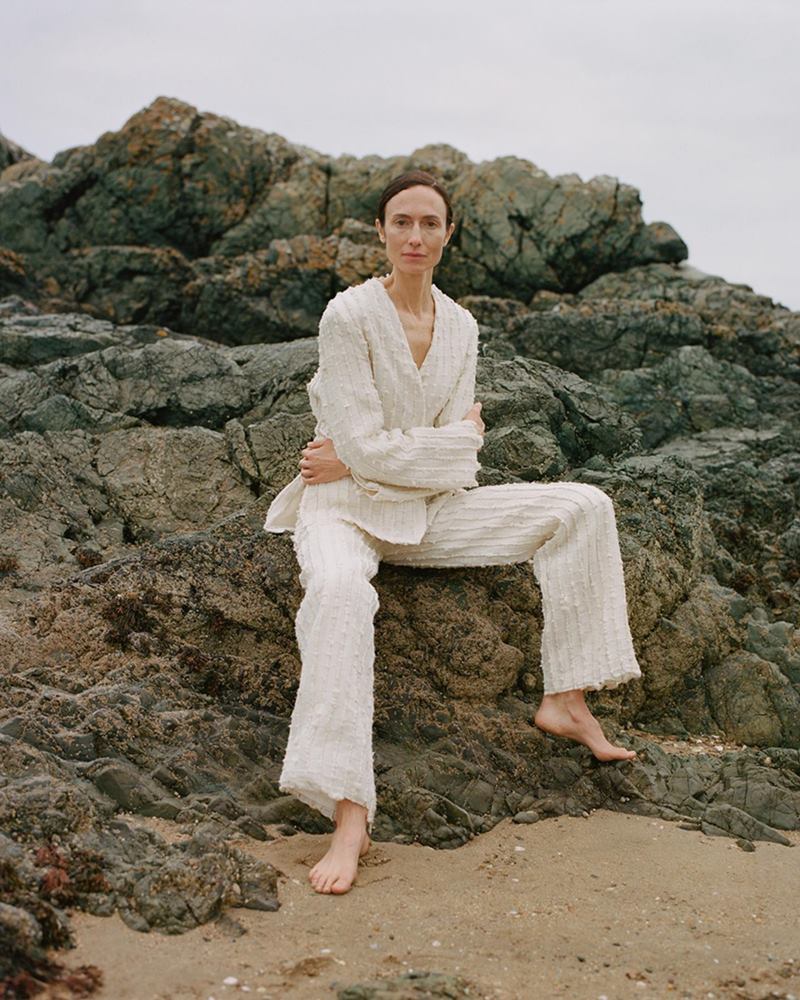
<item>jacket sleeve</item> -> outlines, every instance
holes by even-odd
[[[322,316],[319,328],[319,363],[317,389],[324,415],[324,421],[339,457],[349,468],[353,479],[376,500],[404,500],[429,496],[444,490],[477,485],[476,473],[481,468],[476,456],[484,440],[473,421],[458,419],[439,426],[414,427],[407,430],[385,428],[383,408],[373,378],[367,342],[359,326],[329,304]]]

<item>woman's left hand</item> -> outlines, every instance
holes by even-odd
[[[302,451],[303,457],[299,463],[302,478],[306,484],[315,484],[335,481],[350,474],[350,469],[337,457],[333,441],[329,438],[325,438],[319,441],[310,441]]]

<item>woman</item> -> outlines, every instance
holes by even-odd
[[[308,875],[316,892],[347,893],[356,877],[359,857],[368,850],[375,808],[372,742],[374,633],[378,596],[370,582],[382,560],[396,565],[442,567],[531,562],[542,593],[544,624],[541,647],[545,694],[533,720],[541,729],[585,743],[599,760],[630,759],[636,753],[610,743],[585,703],[582,690],[612,687],[641,675],[629,632],[623,572],[612,501],[603,491],[585,482],[519,483],[478,487],[476,477],[485,426],[474,398],[479,328],[473,316],[432,284],[432,273],[455,229],[449,197],[431,174],[414,170],[393,180],[381,195],[375,226],[393,270],[339,292],[328,304],[319,324],[319,369],[307,388],[317,423],[314,440],[303,449],[299,475],[273,500],[264,527],[268,532],[292,531],[304,594],[295,622],[302,669],[279,787],[328,815],[336,824],[330,849]]]

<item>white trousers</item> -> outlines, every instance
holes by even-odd
[[[347,798],[365,806],[371,831],[376,805],[372,744],[374,639],[373,619],[380,602],[371,582],[382,560],[391,564],[424,567],[486,566],[531,561],[541,591],[543,615],[541,658],[545,694],[574,689],[612,688],[641,675],[628,625],[626,593],[613,504],[608,494],[590,484],[574,482],[504,484],[477,487],[446,499],[420,543],[407,545],[387,542],[332,514],[299,515],[293,538],[304,594],[294,624],[303,666],[278,787],[333,819],[337,800]]]

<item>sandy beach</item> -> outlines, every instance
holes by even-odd
[[[70,965],[95,964],[103,970],[104,986],[96,996],[109,1000],[219,1000],[240,996],[310,1000],[336,996],[337,989],[421,970],[460,975],[470,984],[469,996],[495,1000],[559,997],[594,1000],[640,997],[786,998],[800,996],[800,938],[797,903],[800,897],[799,832],[788,833],[792,848],[761,842],[749,853],[728,838],[712,837],[660,820],[595,809],[587,818],[563,816],[524,826],[507,819],[455,851],[438,851],[418,845],[374,843],[351,892],[343,896],[318,895],[307,882],[307,871],[325,851],[329,838],[300,833],[265,843],[242,839],[239,846],[280,869],[278,912],[228,909],[221,919],[180,936],[136,933],[119,920],[74,913],[78,948],[58,955]],[[130,816],[128,820],[155,829],[168,839],[182,839],[173,823]]]

